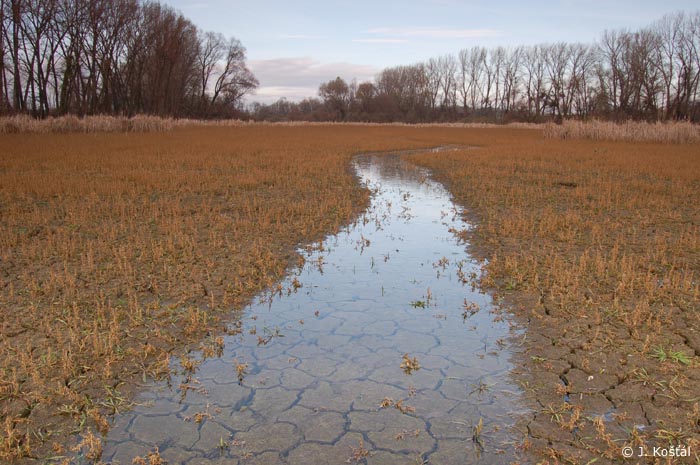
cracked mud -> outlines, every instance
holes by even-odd
[[[384,463],[455,463],[480,459],[489,463],[508,463],[515,459],[513,423],[522,409],[519,390],[510,379],[511,364],[506,342],[513,333],[497,305],[472,286],[480,273],[480,264],[469,257],[452,232],[469,227],[443,187],[429,178],[426,171],[407,165],[396,155],[366,155],[356,158],[357,175],[375,192],[369,210],[355,225],[319,244],[308,255],[304,267],[246,309],[243,323],[225,338],[222,356],[204,359],[202,354],[190,354],[201,362],[197,369],[173,377],[170,384],[156,385],[141,396],[135,409],[117,416],[105,441],[103,461],[115,464],[128,464],[156,449],[169,464]],[[403,367],[404,353],[419,366]],[[606,378],[601,378],[594,389],[607,389]],[[572,370],[566,375],[573,378],[579,375]]]

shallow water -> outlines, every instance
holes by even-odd
[[[328,239],[307,256],[306,264],[283,283],[282,292],[265,294],[245,311],[242,334],[226,337],[222,356],[204,360],[184,389],[174,376],[172,387],[163,383],[144,393],[133,410],[117,416],[105,443],[103,461],[124,465],[156,448],[169,464],[355,463],[400,464],[428,462],[432,464],[473,463],[509,463],[514,457],[511,427],[520,408],[517,388],[509,381],[509,326],[487,296],[469,285],[481,269],[450,230],[468,228],[446,190],[424,171],[402,161],[398,155],[363,155],[355,159],[356,174],[375,192],[368,212],[348,230]],[[421,366],[418,370],[403,370],[404,353]],[[240,381],[235,365],[247,364]],[[480,434],[474,435],[481,419],[483,424]]]

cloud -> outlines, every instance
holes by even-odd
[[[487,38],[499,37],[503,34],[500,31],[492,29],[455,29],[443,28],[421,27],[410,27],[406,28],[373,28],[364,32],[368,34],[383,35],[405,37],[414,37],[440,39]]]
[[[372,79],[380,70],[374,66],[340,62],[324,63],[310,57],[292,57],[261,60],[249,60],[248,66],[260,82],[260,86],[249,100],[269,103],[283,97],[295,101],[301,100],[306,97],[316,96],[320,84],[340,76],[348,82],[355,78],[359,81]]]
[[[282,98],[284,98],[289,101],[293,101],[297,102],[305,98],[317,96],[318,87],[286,86],[262,86],[257,88],[254,94],[248,96],[246,100],[253,102],[258,102],[268,104],[272,103]]]
[[[361,43],[380,43],[395,44],[406,43],[409,41],[405,39],[383,38],[377,38],[373,39],[369,38],[370,39],[353,39],[352,42]]]

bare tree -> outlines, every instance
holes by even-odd
[[[498,75],[502,56],[496,49],[486,50],[482,58],[482,64],[484,72],[484,80],[481,87],[482,107],[489,109],[493,107],[493,88],[498,79]]]
[[[466,90],[468,94],[470,103],[470,108],[476,110],[479,99],[482,94],[482,78],[486,62],[487,50],[482,47],[472,47],[469,52],[467,64],[467,73],[469,83]]]
[[[697,94],[698,81],[700,78],[700,69],[698,69],[698,45],[694,40],[697,33],[693,32],[694,22],[692,18],[682,13],[678,13],[681,18],[680,25],[680,31],[678,35],[677,56],[679,73],[677,89],[678,89],[676,118],[681,119],[686,119],[690,116],[692,97]]]
[[[350,91],[349,87],[345,81],[338,76],[336,79],[320,85],[319,90],[319,94],[332,115],[334,120],[342,121],[346,118],[350,97]]]
[[[511,111],[516,105],[517,100],[520,93],[519,83],[521,72],[521,62],[523,55],[523,47],[518,47],[506,50],[504,57],[502,82],[503,86],[502,103],[502,109],[507,112]]]
[[[224,94],[226,103],[234,105],[247,93],[258,86],[258,81],[245,65],[245,49],[238,39],[231,38],[227,44],[226,58],[215,82],[211,100],[211,105],[215,104],[220,95]]]
[[[429,113],[433,108],[436,97],[435,88],[437,81],[434,75],[430,82],[427,66],[422,64],[395,67],[386,69],[380,73],[376,80],[377,94],[376,99],[381,107],[382,119],[387,120],[421,121],[427,118]]]
[[[597,45],[559,43],[527,47],[503,48],[471,47],[454,55],[442,55],[417,64],[384,69],[372,83],[329,81],[319,89],[324,102],[310,98],[303,105],[281,100],[275,107],[256,106],[256,113],[278,118],[299,118],[390,121],[454,120],[474,112],[497,119],[516,108],[518,116],[535,119],[599,116],[654,119],[687,118],[700,119],[700,12],[671,14],[638,31],[605,31]],[[40,118],[52,113],[92,114],[96,113],[227,116],[239,110],[243,97],[257,87],[258,81],[245,64],[245,50],[239,40],[211,32],[204,33],[180,13],[167,6],[144,0],[0,0],[0,113],[26,112]]]
[[[665,117],[669,119],[676,110],[677,104],[675,97],[677,93],[676,82],[678,71],[676,68],[676,50],[682,19],[679,15],[671,16],[667,15],[653,25],[655,31],[659,39],[659,44],[656,50],[656,54],[655,65],[661,75],[663,82],[664,95]]]
[[[100,26],[97,30],[96,42],[97,58],[97,66],[101,80],[97,91],[98,97],[91,111],[110,112],[120,113],[123,111],[125,94],[119,74],[119,64],[125,60],[126,52],[129,45],[128,36],[122,31],[136,26],[138,5],[135,0],[122,0],[118,2],[107,2],[104,8]]]
[[[688,32],[686,37],[692,58],[693,67],[695,71],[695,75],[693,79],[692,90],[692,96],[689,97],[692,102],[692,106],[690,112],[689,117],[695,121],[700,120],[700,11],[697,11],[688,18]]]
[[[570,44],[570,74],[566,90],[566,106],[570,112],[580,117],[586,117],[594,110],[595,94],[596,89],[592,84],[596,60],[595,49],[585,44]]]
[[[360,120],[369,120],[369,116],[374,110],[374,103],[377,92],[376,86],[371,82],[362,82],[357,87],[355,94],[356,113]]]
[[[453,55],[443,55],[436,60],[437,79],[439,84],[439,94],[441,107],[450,111],[454,114],[456,111],[457,98],[456,100],[457,85],[456,81],[457,63]]]
[[[659,45],[658,37],[651,29],[643,29],[633,34],[630,54],[631,66],[631,99],[630,103],[632,116],[654,119],[658,118],[658,98],[661,88],[660,74],[658,68],[654,66],[655,51]]]
[[[223,58],[225,51],[225,37],[221,34],[211,32],[207,32],[199,36],[200,47],[197,57],[197,62],[200,79],[200,101],[203,103],[208,100],[206,96],[210,79],[218,62]]]
[[[11,16],[11,29],[12,37],[10,50],[13,68],[12,78],[13,82],[13,104],[15,111],[22,111],[25,107],[25,100],[23,99],[20,70],[20,42],[22,6],[21,0],[10,0]]]
[[[557,117],[568,116],[570,110],[566,105],[566,96],[565,91],[567,87],[568,69],[570,54],[570,49],[566,43],[558,43],[547,46],[546,61],[546,67],[550,86],[550,90],[548,96],[548,104]]]
[[[538,45],[527,48],[523,56],[523,65],[528,114],[533,115],[537,118],[542,116],[544,110],[546,95],[545,87],[546,71],[546,50],[544,45]]]
[[[430,110],[434,110],[436,108],[438,101],[438,96],[440,92],[441,78],[441,73],[439,61],[435,58],[430,58],[423,66],[426,87],[425,88],[428,98],[429,106]]]
[[[629,73],[627,57],[629,53],[629,49],[630,37],[628,32],[608,31],[606,30],[603,34],[600,44],[600,55],[602,58],[599,68],[599,79],[602,90],[607,99],[613,113],[616,114],[626,111],[629,91],[628,90],[628,77]]]
[[[0,0],[0,114],[8,113],[10,106],[10,95],[8,85],[8,67],[6,61],[6,57],[10,55],[9,26],[9,19],[11,15],[8,14],[9,4],[9,0]]]

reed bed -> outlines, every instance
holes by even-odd
[[[496,291],[524,324],[525,333],[518,342],[525,350],[517,359],[522,368],[516,376],[532,402],[533,414],[522,421],[524,437],[520,447],[533,451],[540,463],[604,463],[621,461],[621,448],[645,446],[651,454],[652,446],[687,445],[696,451],[700,446],[700,317],[700,146],[696,144],[665,145],[657,143],[543,139],[539,132],[502,130],[472,132],[472,143],[481,147],[473,150],[415,155],[411,159],[432,169],[476,221],[475,230],[457,232],[486,263],[481,285]],[[633,128],[657,127],[629,125]]]
[[[695,143],[700,142],[700,125],[687,122],[654,122],[656,123],[628,121],[622,123],[595,121],[584,122],[578,121],[565,121],[561,124],[547,123],[544,127],[544,136],[551,139],[585,139],[636,142],[654,142],[674,144]]]
[[[19,115],[0,118],[0,132],[5,134],[28,133],[44,134],[51,133],[85,133],[108,132],[135,132],[170,131],[175,125],[173,119],[162,118],[142,115],[129,118],[103,115],[80,118],[73,116],[51,117],[44,119],[35,119],[25,115]]]
[[[32,133],[37,134],[64,133],[98,133],[105,132],[109,133],[134,132],[162,132],[184,127],[196,126],[219,127],[244,127],[251,126],[274,127],[292,127],[347,126],[370,127],[407,127],[482,128],[490,128],[505,127],[501,125],[483,123],[425,123],[419,124],[397,123],[343,123],[299,121],[283,122],[263,122],[245,121],[237,119],[208,120],[164,118],[147,115],[138,115],[131,117],[124,117],[105,115],[88,116],[80,118],[71,115],[41,119],[35,119],[25,115],[0,117],[0,134]],[[537,128],[537,124],[525,123],[509,123],[506,127],[517,128]]]

